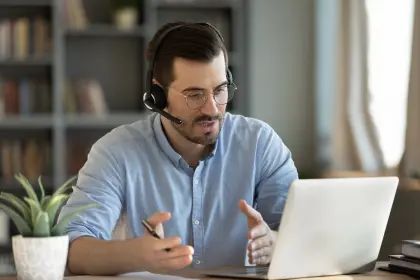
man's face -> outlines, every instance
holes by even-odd
[[[168,89],[168,104],[166,111],[184,121],[181,125],[172,124],[179,133],[189,140],[198,144],[207,145],[214,143],[221,129],[226,108],[226,105],[220,105],[215,102],[213,94],[225,86],[227,82],[225,60],[222,51],[219,56],[215,57],[213,61],[207,63],[187,60],[180,58],[176,58],[173,65],[173,73],[174,80]],[[197,96],[201,93],[208,98],[201,107],[191,106],[199,103]],[[190,97],[187,105],[186,96],[192,96]]]

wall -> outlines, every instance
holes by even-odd
[[[314,119],[313,115],[314,109],[313,69],[314,51],[314,1],[302,0],[274,0],[254,1],[250,0],[250,12],[249,33],[250,41],[249,52],[250,80],[249,84],[250,104],[250,115],[268,122],[282,138],[292,152],[299,170],[304,171],[313,167]]]

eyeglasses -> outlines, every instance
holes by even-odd
[[[201,107],[206,103],[209,96],[205,90],[197,89],[193,89],[195,90],[190,90],[183,93],[176,92],[185,97],[186,103],[189,108],[195,110]],[[222,105],[226,104],[233,99],[233,97],[237,89],[236,85],[233,83],[221,86],[212,92],[213,98],[217,104]],[[176,91],[178,90],[173,89]]]

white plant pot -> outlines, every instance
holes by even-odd
[[[12,246],[15,265],[18,279],[21,280],[62,280],[64,276],[67,261],[69,241],[69,237],[67,235],[63,236],[40,238],[34,237],[23,237],[20,235],[12,236]]]
[[[116,26],[120,29],[130,29],[134,28],[137,24],[138,20],[138,13],[136,9],[132,8],[122,8],[114,12],[114,22]]]

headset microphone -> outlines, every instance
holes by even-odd
[[[156,112],[160,114],[173,122],[177,124],[182,124],[183,122],[181,119],[177,118],[174,116],[159,108],[154,105],[155,104],[154,100],[152,100],[149,98],[147,98],[147,93],[145,93],[143,97],[143,101],[145,105],[148,109]],[[153,94],[152,97],[153,99]]]

